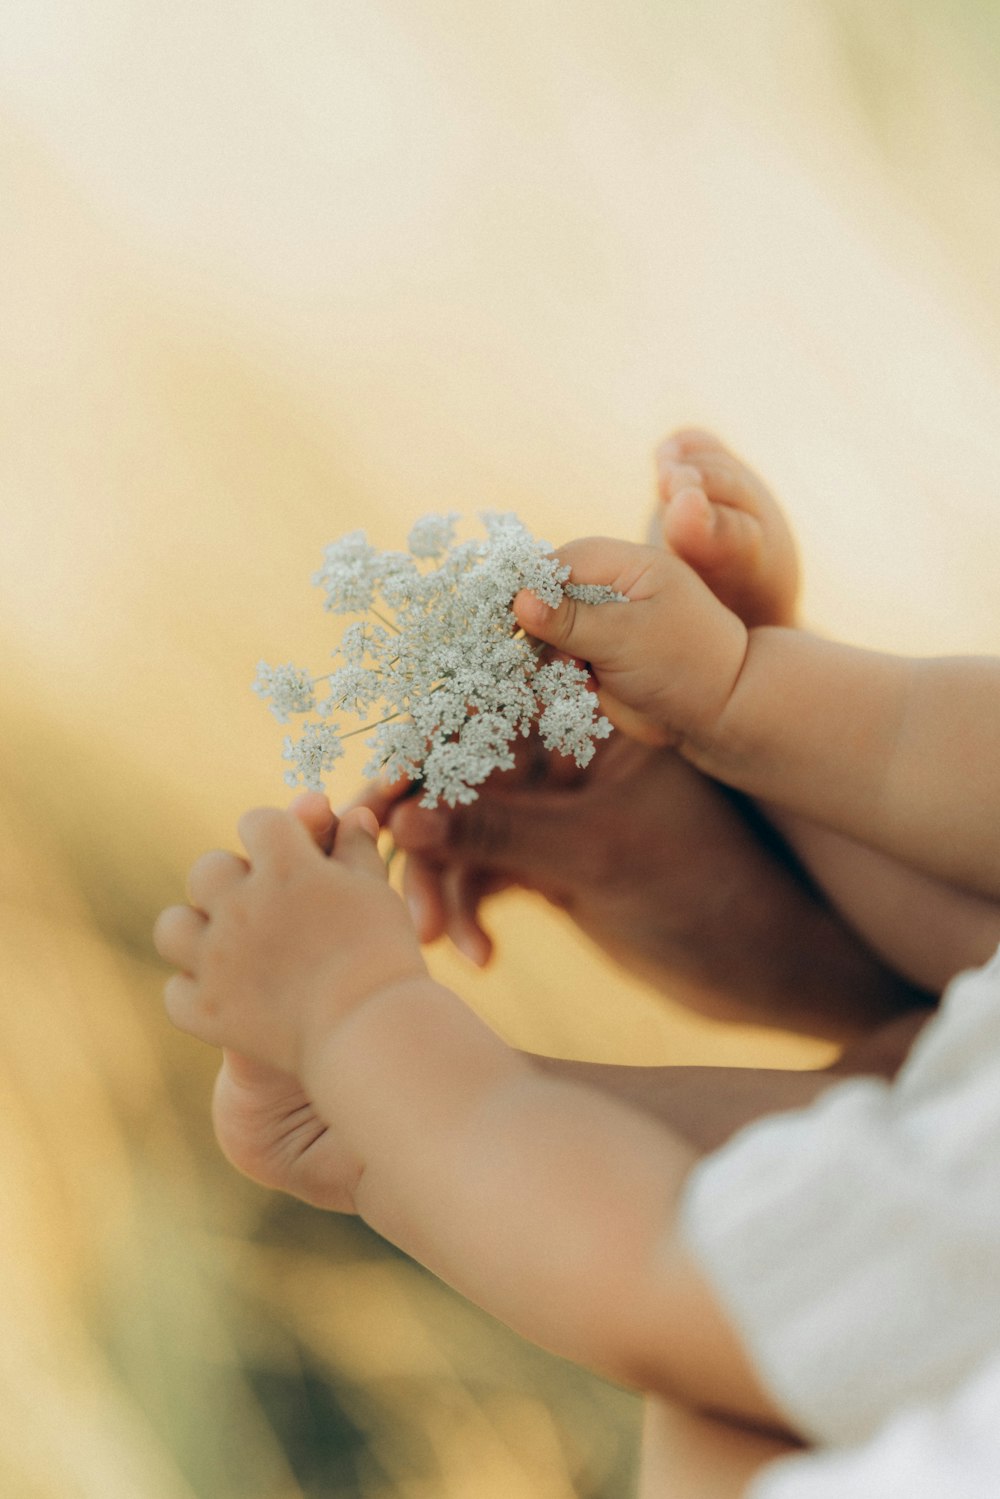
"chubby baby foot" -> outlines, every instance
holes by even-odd
[[[650,526],[650,541],[665,544],[699,573],[719,599],[748,625],[790,625],[795,622],[799,585],[799,568],[795,541],[780,506],[758,476],[708,432],[693,428],[676,431],[655,451],[660,504]]]

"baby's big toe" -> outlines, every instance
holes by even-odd
[[[658,457],[657,466],[657,487],[660,498],[666,505],[683,491],[693,488],[698,489],[703,488],[704,482],[700,469],[692,464]]]
[[[663,515],[664,539],[674,551],[698,571],[715,581],[721,571],[744,573],[755,566],[759,554],[761,537],[759,524],[752,516],[727,506],[713,503],[702,487],[690,486],[678,491],[666,505]]]
[[[729,456],[729,451],[717,436],[705,429],[691,426],[678,429],[660,444],[656,451],[656,458],[658,466],[661,461],[669,463],[698,462],[699,458],[704,457],[711,459],[723,455]]]

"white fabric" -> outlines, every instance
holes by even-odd
[[[752,1486],[746,1499],[898,1499],[997,1499],[1000,1483],[1000,1358],[993,1360],[953,1398],[936,1406],[913,1407],[896,1417],[870,1442],[859,1448],[786,1459],[767,1467]]]
[[[684,1201],[684,1233],[744,1338],[767,1385],[800,1434],[821,1446],[858,1446],[886,1428],[871,1450],[878,1465],[910,1441],[914,1454],[932,1447],[944,1463],[949,1427],[939,1408],[1000,1352],[1000,953],[983,969],[959,976],[947,989],[939,1015],[925,1028],[894,1085],[871,1079],[845,1080],[807,1110],[762,1121],[743,1131],[694,1172]],[[760,1496],[819,1496],[833,1491],[821,1486],[759,1488]],[[992,1428],[1000,1429],[1000,1404],[993,1404],[988,1440],[997,1448]],[[793,1461],[802,1472],[823,1461],[812,1457]],[[907,1414],[928,1403],[940,1410],[931,1416]],[[1000,1468],[996,1468],[991,1493],[1000,1493]],[[979,1410],[969,1386],[968,1410]],[[915,1492],[904,1485],[883,1492]],[[841,1494],[869,1493],[848,1486]]]

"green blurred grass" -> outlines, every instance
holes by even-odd
[[[0,1010],[0,1184],[6,1206],[0,1268],[10,1289],[0,1381],[0,1492],[50,1499],[436,1499],[616,1499],[634,1489],[639,1417],[638,1400],[521,1342],[378,1239],[364,1226],[261,1191],[232,1172],[214,1146],[207,1110],[216,1056],[170,1029],[161,1007],[163,972],[150,946],[157,910],[179,899],[190,858],[226,834],[216,795],[236,799],[241,768],[179,796],[171,776],[172,744],[211,706],[217,687],[186,697],[188,621],[157,646],[162,661],[175,651],[176,684],[163,712],[171,737],[134,759],[101,713],[67,715],[33,692],[32,673],[11,647],[5,700],[0,697],[0,965],[7,1000]],[[609,1014],[598,965],[549,914],[516,902],[500,923],[505,961],[477,987],[455,959],[437,953],[434,964],[522,1044],[564,1049],[637,1055],[656,1041],[659,1020],[650,1001],[621,983]],[[219,642],[214,672],[259,727],[263,779],[277,782],[279,736],[239,675],[240,642]],[[709,1046],[697,1025],[675,1018],[675,1050]],[[746,1049],[737,1036],[728,1039],[734,1058]],[[593,991],[580,988],[585,963]]]
[[[634,1464],[635,1401],[534,1350],[455,1297],[358,1223],[273,1197],[235,1176],[213,1147],[206,1108],[215,1058],[172,1032],[160,1011],[162,975],[149,949],[154,912],[182,888],[183,870],[158,847],[157,831],[186,816],[156,784],[86,773],[85,743],[21,712],[2,722],[11,770],[0,792],[0,953],[5,999],[0,1016],[0,1185],[5,1205],[0,1264],[7,1290],[0,1382],[0,1492],[41,1498],[276,1499],[406,1495],[619,1495],[629,1491]]]

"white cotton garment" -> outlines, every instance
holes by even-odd
[[[996,1499],[1000,1484],[1000,1357],[970,1379],[954,1397],[938,1404],[908,1408],[889,1422],[871,1441],[853,1449],[832,1450],[778,1461],[764,1469],[750,1489],[746,1499],[910,1499]]]
[[[745,1129],[693,1171],[682,1208],[682,1231],[751,1353],[762,1379],[799,1434],[821,1447],[850,1447],[869,1442],[893,1420],[919,1407],[941,1407],[1000,1352],[1000,952],[984,968],[960,975],[948,986],[938,1015],[924,1028],[895,1082],[858,1078],[836,1084],[807,1110],[767,1118]],[[802,1487],[803,1499],[828,1491]],[[991,1492],[1000,1493],[1000,1469]],[[992,1421],[1000,1429],[1000,1404]]]

